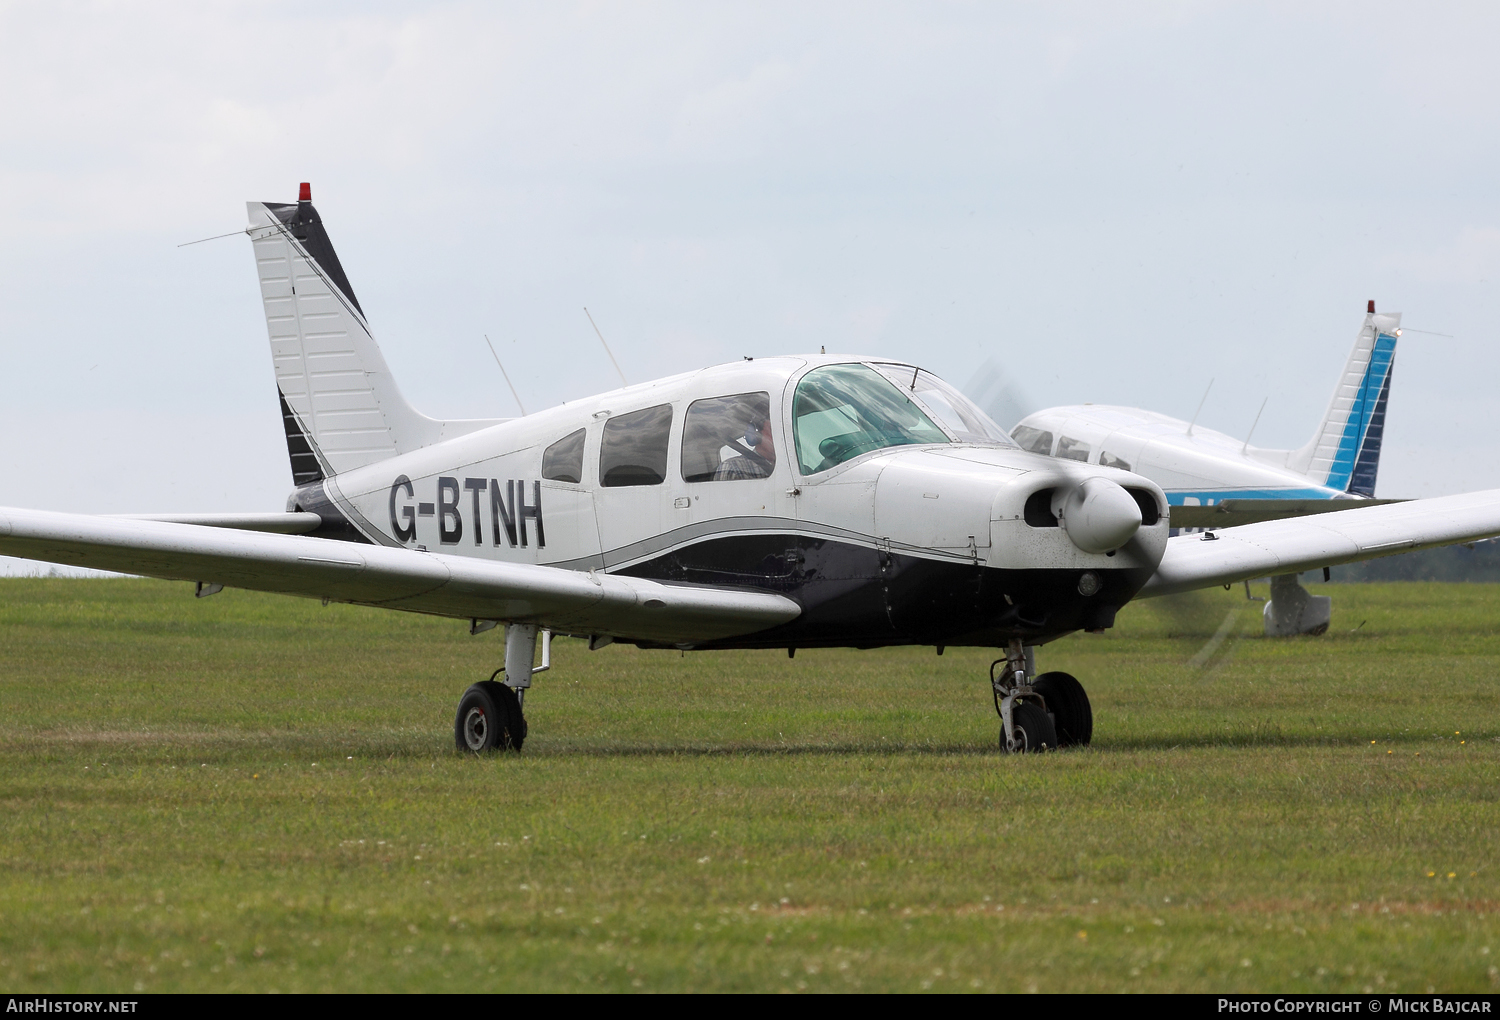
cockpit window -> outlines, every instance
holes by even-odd
[[[697,400],[687,410],[684,424],[681,467],[683,479],[688,482],[752,479],[769,477],[775,467],[776,453],[770,418],[770,396],[766,391]]]
[[[1122,458],[1113,455],[1102,450],[1098,462],[1100,466],[1115,468],[1126,471],[1130,471],[1131,467],[1130,463]]]
[[[610,418],[603,427],[600,457],[600,484],[605,487],[639,486],[660,484],[665,480],[672,415],[672,405],[664,404]]]
[[[1084,441],[1065,436],[1059,439],[1055,456],[1060,459],[1068,459],[1087,463],[1092,448]]]
[[[905,393],[912,395],[938,423],[944,426],[961,442],[1016,448],[1016,444],[1006,432],[958,390],[931,373],[911,366],[880,364],[873,366]]]
[[[554,443],[544,451],[542,475],[543,479],[577,483],[581,483],[585,440],[585,429],[579,429]]]
[[[1054,437],[1052,432],[1025,425],[1017,425],[1012,431],[1013,438],[1021,448],[1032,452],[1050,456]]]
[[[804,474],[815,474],[874,449],[903,445],[951,442],[948,437],[908,396],[878,372],[862,364],[841,364],[822,367],[807,373],[798,384],[793,401],[794,441],[800,471]]]

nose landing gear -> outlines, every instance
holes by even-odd
[[[1012,640],[1007,649],[1007,657],[991,663],[990,678],[997,712],[1001,720],[999,742],[1001,750],[1010,753],[1038,752],[1069,746],[1086,746],[1092,739],[1092,710],[1086,693],[1076,677],[1055,670],[1032,679],[1028,673],[1026,652],[1019,640]]]

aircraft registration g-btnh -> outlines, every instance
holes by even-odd
[[[1169,539],[1168,502],[1159,485],[1132,471],[1024,451],[954,388],[917,366],[872,357],[790,356],[746,360],[628,387],[508,421],[436,421],[416,412],[401,398],[304,184],[296,204],[250,203],[248,212],[295,484],[286,513],[115,518],[0,509],[0,553],[194,582],[203,596],[225,585],[466,619],[474,632],[505,624],[504,670],[464,691],[455,720],[456,745],[470,751],[520,747],[527,734],[521,699],[532,681],[539,633],[680,649],[904,645],[981,646],[1002,650],[990,671],[1004,751],[1089,743],[1093,718],[1084,688],[1065,672],[1034,673],[1035,647],[1076,631],[1104,631],[1129,600],[1500,534],[1500,491],[1357,509]]]

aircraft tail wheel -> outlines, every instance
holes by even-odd
[[[1022,745],[1023,752],[1040,752],[1058,748],[1058,738],[1051,719],[1041,707],[1029,702],[1017,702],[1012,709],[1012,727],[1017,739]]]
[[[461,698],[455,721],[456,748],[461,752],[476,753],[509,749],[520,751],[526,735],[526,724],[515,691],[503,684],[491,680],[471,685]]]
[[[1084,688],[1074,676],[1065,672],[1056,671],[1042,674],[1033,681],[1033,689],[1045,700],[1048,711],[1052,714],[1058,747],[1087,746],[1091,743],[1093,723],[1091,706]]]

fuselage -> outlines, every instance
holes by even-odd
[[[757,647],[1002,644],[1015,636],[1035,644],[1078,629],[1102,629],[1151,576],[1164,551],[1168,526],[1165,495],[1142,475],[1022,451],[950,386],[911,366],[873,359],[778,357],[728,364],[582,399],[341,474],[293,494],[295,506],[325,515],[331,535],[435,552],[625,574],[678,583],[775,591],[799,601],[804,613],[790,624],[721,644]]]
[[[1011,432],[1018,443],[1031,450],[1078,463],[1113,466],[1148,477],[1160,485],[1170,505],[1211,505],[1227,499],[1350,499],[1346,492],[1316,482],[1286,465],[1294,451],[1259,449],[1239,439],[1174,418],[1137,408],[1087,404],[1049,408],[1026,417]]]

